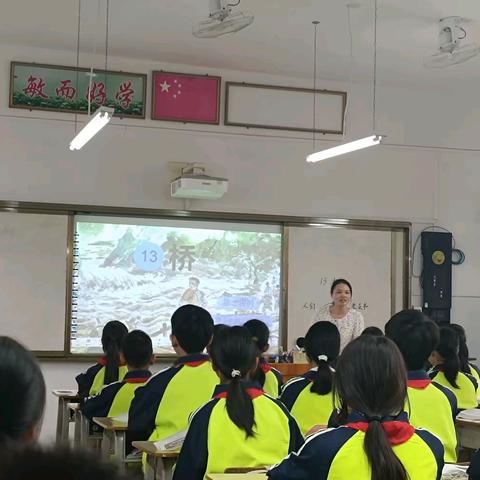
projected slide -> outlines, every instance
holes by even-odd
[[[281,255],[281,235],[279,226],[161,220],[124,219],[77,216],[75,228],[71,328],[71,353],[101,353],[100,339],[103,325],[110,320],[123,321],[129,329],[141,329],[151,335],[156,353],[173,353],[170,343],[170,318],[173,311],[183,304],[194,304],[209,309],[216,323],[232,325],[241,324],[252,318],[262,319],[270,327],[272,351],[277,349],[279,328]]]

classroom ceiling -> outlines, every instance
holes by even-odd
[[[241,0],[239,9],[252,11],[256,21],[243,31],[216,39],[197,39],[192,34],[192,25],[199,20],[207,18],[209,0],[109,0],[109,55],[147,59],[154,62],[179,63],[205,67],[267,73],[311,79],[313,67],[313,31],[312,20],[319,20],[318,37],[318,78],[347,80],[351,70],[347,21],[347,0]],[[460,78],[471,78],[477,80],[480,75],[480,55],[469,62],[452,68],[430,70],[423,67],[423,58],[437,49],[437,20],[443,16],[458,15],[473,20],[466,25],[469,40],[480,42],[480,4],[474,0],[378,0],[377,59],[379,82],[396,84],[447,85]],[[78,0],[16,0],[4,3],[0,20],[0,43],[72,50],[72,65],[76,57]],[[360,6],[351,10],[354,66],[352,70],[354,79],[371,79],[373,51],[374,0],[357,0]],[[91,52],[95,47],[99,53],[104,51],[105,39],[105,0],[81,0],[80,51]]]

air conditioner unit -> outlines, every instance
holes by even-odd
[[[181,176],[170,182],[171,192],[171,196],[175,198],[214,200],[222,198],[228,189],[228,179],[208,176],[206,175],[196,175],[182,174]]]

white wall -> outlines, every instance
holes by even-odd
[[[408,220],[414,224],[413,240],[422,228],[436,221],[454,232],[458,247],[464,249],[467,259],[464,265],[454,268],[454,299],[453,320],[466,326],[473,354],[480,355],[480,323],[476,319],[480,294],[478,278],[480,260],[475,248],[480,238],[477,184],[480,168],[476,152],[383,146],[314,165],[307,165],[303,159],[312,149],[311,135],[218,126],[195,126],[152,121],[146,120],[116,120],[80,152],[70,153],[66,147],[74,134],[73,115],[8,109],[7,79],[10,59],[70,65],[75,64],[73,52],[48,51],[2,46],[0,50],[0,78],[5,79],[0,93],[0,199],[158,208],[184,208],[183,202],[169,198],[168,182],[177,172],[169,162],[197,161],[205,164],[212,174],[229,177],[231,184],[230,192],[219,202],[192,202],[188,208],[217,211]],[[377,96],[377,132],[388,134],[387,143],[468,148],[480,147],[476,129],[480,119],[475,90],[460,79],[449,91],[430,88],[407,89],[380,87]],[[349,135],[353,138],[371,132],[371,89],[369,85],[354,85],[348,112]],[[49,388],[74,386],[73,377],[86,366],[82,364],[42,362],[42,366]],[[148,73],[159,68],[190,72],[207,71],[198,68],[151,63],[139,60],[110,58],[109,68]],[[209,70],[209,74],[222,74],[224,79],[297,86],[311,86],[309,80],[280,78],[248,73]],[[55,429],[56,407],[52,397],[48,401],[43,439],[51,438]],[[412,282],[415,304],[420,304],[418,281]],[[343,89],[345,85],[321,82],[321,87]],[[87,67],[91,59],[83,54],[80,63]],[[421,256],[418,249],[415,268],[418,273]],[[318,149],[327,144],[317,141]]]

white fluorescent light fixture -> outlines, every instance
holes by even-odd
[[[323,160],[333,157],[341,155],[354,151],[362,149],[380,144],[384,136],[380,135],[374,135],[367,137],[324,150],[311,154],[307,156],[306,161],[310,163],[314,163]]]
[[[69,150],[79,150],[107,124],[111,119],[114,113],[114,108],[108,107],[100,107],[98,109],[90,120],[74,138],[71,142],[69,146]]]

